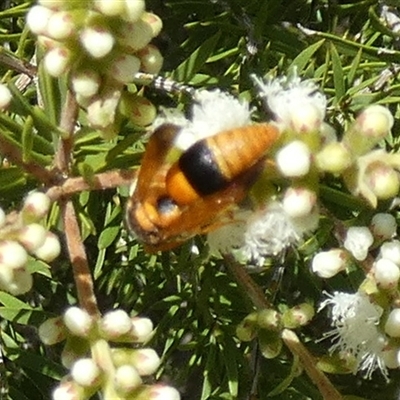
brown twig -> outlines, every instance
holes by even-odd
[[[89,182],[82,177],[67,178],[61,185],[50,187],[46,193],[53,201],[55,201],[63,197],[65,198],[85,190],[103,190],[113,188],[120,186],[127,186],[135,179],[137,172],[136,170],[112,170],[104,173],[96,174]]]
[[[67,93],[65,102],[62,113],[59,127],[64,132],[64,136],[60,138],[57,151],[55,157],[55,167],[61,172],[65,174],[69,172],[74,141],[74,137],[73,136],[76,125],[76,121],[78,113],[78,105],[74,96],[69,89]]]
[[[21,148],[19,148],[4,136],[0,134],[0,153],[7,158],[10,162],[19,166],[25,170],[39,181],[45,185],[49,186],[54,182],[56,177],[53,173],[46,169],[42,166],[32,161],[27,162],[23,161]]]
[[[300,341],[297,335],[292,330],[284,329],[281,336],[286,345],[294,355],[298,356],[307,374],[317,387],[325,400],[342,400],[343,398],[339,392],[335,388],[323,372],[316,367],[316,360]]]
[[[72,265],[73,269],[73,273],[76,285],[78,298],[80,306],[86,310],[91,316],[97,317],[101,314],[98,309],[96,297],[94,291],[93,281],[81,235],[78,222],[73,204],[71,200],[69,200],[60,202],[67,247]]]

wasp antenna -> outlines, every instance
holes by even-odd
[[[135,81],[144,85],[151,86],[158,90],[160,90],[169,93],[185,93],[192,97],[196,97],[197,90],[193,87],[173,80],[159,75],[137,72],[134,77]]]

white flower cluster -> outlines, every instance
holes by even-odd
[[[32,288],[33,280],[31,272],[29,272],[28,265],[29,258],[28,253],[46,262],[50,262],[58,256],[61,250],[60,243],[56,235],[50,232],[41,224],[41,220],[47,215],[50,207],[50,199],[44,194],[40,192],[32,192],[25,199],[22,209],[19,213],[15,212],[5,216],[4,210],[0,209],[0,289],[8,292],[14,295],[19,295],[27,292]]]
[[[77,6],[66,0],[51,1],[39,0],[37,5],[32,7],[27,16],[27,24],[31,31],[38,36],[38,40],[46,50],[43,62],[44,67],[51,76],[58,77],[69,74],[71,85],[81,106],[87,108],[90,125],[102,130],[105,137],[112,137],[117,133],[112,129],[117,111],[125,113],[138,125],[148,125],[155,118],[155,108],[147,99],[131,93],[124,94],[122,89],[124,85],[133,81],[136,73],[140,71],[155,74],[161,69],[163,58],[157,47],[149,42],[161,32],[162,20],[154,14],[145,11],[145,0],[123,0],[119,1],[97,0],[82,2]]]
[[[132,347],[132,344],[141,344],[152,338],[153,324],[149,318],[131,317],[123,310],[114,310],[105,314],[100,320],[92,317],[85,311],[77,307],[70,307],[62,317],[51,318],[43,323],[39,328],[39,335],[43,343],[47,345],[52,345],[67,340],[62,354],[62,362],[65,367],[70,369],[70,374],[63,379],[53,392],[53,400],[63,400],[72,398],[89,399],[96,391],[101,392],[104,399],[109,400],[116,398],[120,399],[179,400],[180,396],[176,389],[162,384],[145,385],[143,378],[154,374],[160,365],[160,359],[156,352],[150,348]],[[108,341],[119,343],[131,344],[124,347],[110,347]]]

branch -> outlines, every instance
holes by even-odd
[[[77,293],[80,306],[86,310],[91,316],[96,317],[100,316],[94,291],[93,281],[81,235],[73,204],[71,200],[60,202],[67,247],[72,265],[73,269],[73,273],[76,285]]]

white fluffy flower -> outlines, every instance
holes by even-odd
[[[387,377],[387,369],[383,357],[383,352],[387,343],[387,337],[379,330],[379,324],[383,311],[381,307],[371,302],[367,295],[363,293],[348,294],[348,293],[335,292],[322,302],[320,309],[331,305],[331,326],[334,328],[323,336],[330,337],[334,343],[331,347],[330,351],[342,351],[350,354],[354,356],[356,360],[356,371],[364,371],[365,377],[370,379],[372,372],[376,369],[380,369],[384,376]]]
[[[214,253],[234,253],[239,260],[254,263],[258,266],[262,265],[267,257],[281,253],[284,249],[301,241],[304,234],[308,232],[308,229],[297,223],[286,214],[279,203],[273,202],[267,206],[254,212],[246,211],[238,212],[235,224],[228,224],[208,235],[208,239],[211,249]]]
[[[327,101],[325,96],[320,92],[318,87],[313,82],[308,80],[302,81],[299,76],[287,77],[282,77],[263,81],[257,77],[253,76],[254,81],[258,86],[267,106],[273,113],[277,122],[281,123],[286,127],[291,128],[299,132],[314,130],[319,129],[325,116]]]

